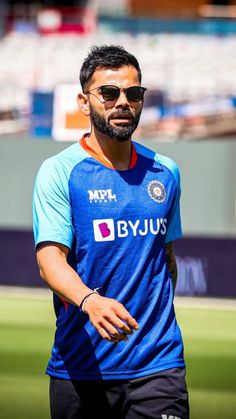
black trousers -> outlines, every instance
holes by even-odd
[[[189,413],[188,394],[185,381],[185,369],[181,368],[174,368],[141,378],[131,380],[87,381],[73,381],[60,379],[51,377],[50,384],[50,406],[52,419],[145,419],[189,419]]]

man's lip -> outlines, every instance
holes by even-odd
[[[127,122],[131,121],[131,118],[127,117],[113,117],[115,118],[111,118],[111,120],[116,121],[120,121],[124,122],[127,121]]]

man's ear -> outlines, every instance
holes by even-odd
[[[89,116],[90,114],[90,108],[89,104],[88,97],[87,95],[83,93],[79,93],[77,97],[77,102],[79,107],[81,111],[84,115]]]

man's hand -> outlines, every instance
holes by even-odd
[[[98,294],[94,293],[86,300],[83,306],[83,311],[89,315],[89,319],[98,332],[102,337],[110,342],[117,342],[121,340],[128,340],[128,335],[132,334],[134,330],[138,330],[139,326],[135,319],[132,317],[122,304],[118,302],[114,299],[103,297]]]

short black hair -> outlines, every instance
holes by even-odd
[[[97,69],[102,69],[109,68],[118,69],[124,66],[131,66],[135,67],[138,73],[139,82],[141,83],[141,79],[142,77],[140,67],[138,61],[135,56],[126,51],[122,46],[116,45],[105,45],[101,46],[93,46],[89,54],[85,59],[82,65],[80,72],[80,81],[83,92],[85,92],[88,83]]]

